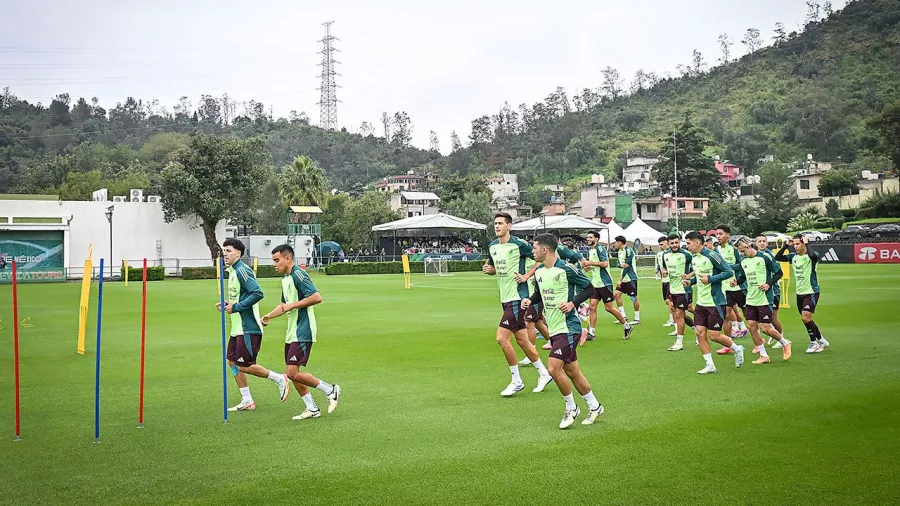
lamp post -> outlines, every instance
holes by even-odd
[[[546,211],[542,210],[539,214],[541,226],[542,228],[542,233],[546,233]]]
[[[112,259],[113,255],[113,214],[114,206],[109,206],[105,214],[109,223],[109,227],[110,255],[109,261],[110,271],[110,280],[113,276],[113,263]],[[103,274],[101,271],[101,278]]]
[[[676,137],[677,129],[673,133],[673,147],[674,179],[674,187],[675,209],[675,215],[676,233],[680,234],[679,212],[678,199],[678,186],[677,163],[677,144]]]

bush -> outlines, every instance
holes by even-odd
[[[182,269],[182,279],[188,280],[203,279],[216,279],[217,275],[216,266],[205,266],[203,267],[186,267]],[[272,265],[259,265],[257,269],[256,278],[266,278],[281,277],[281,275],[277,273]]]
[[[836,230],[841,230],[845,221],[843,218],[834,218],[832,221],[832,227]]]
[[[147,281],[161,281],[165,279],[165,267],[161,266],[148,266],[147,271]],[[132,282],[141,282],[143,279],[143,270],[142,265],[138,266],[129,266],[128,275],[128,280]],[[120,270],[120,276],[123,281],[125,278],[125,269],[123,266]]]
[[[689,231],[706,230],[708,220],[705,218],[685,218],[683,217],[679,219],[678,225],[681,231]],[[670,218],[668,221],[668,230],[674,230],[676,225],[675,218]]]
[[[403,274],[402,262],[347,262],[345,263],[336,263],[329,265],[325,268],[325,274],[330,275],[386,274]],[[480,271],[484,262],[483,260],[471,260],[467,261],[448,261],[448,272],[465,272]],[[419,274],[424,273],[424,262],[410,262],[410,269],[411,273]]]
[[[857,210],[855,209],[841,209],[840,212],[844,220],[845,221],[852,220],[856,218],[857,214]]]

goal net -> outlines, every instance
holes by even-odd
[[[444,258],[429,258],[424,258],[424,272],[425,276],[446,276],[450,275],[448,271],[448,260]]]

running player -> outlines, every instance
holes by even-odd
[[[662,294],[663,300],[667,307],[669,315],[668,320],[663,326],[670,327],[675,325],[674,318],[674,310],[670,298],[670,281],[668,276],[663,274],[664,268],[664,257],[669,249],[668,240],[667,236],[661,236],[658,240],[658,249],[655,260],[655,273],[660,276],[662,287]]]
[[[537,289],[530,298],[523,298],[521,304],[524,309],[534,303],[543,302],[548,325],[551,331],[552,348],[548,361],[550,372],[567,404],[559,426],[561,430],[572,426],[580,414],[580,410],[575,403],[571,384],[580,393],[587,404],[589,413],[581,424],[586,425],[593,424],[604,411],[603,407],[595,397],[589,383],[580,370],[577,360],[576,346],[581,330],[581,325],[575,314],[575,308],[590,297],[593,291],[590,281],[582,274],[556,257],[557,239],[549,234],[541,234],[534,239],[534,256],[541,265],[536,274]]]
[[[622,298],[623,293],[630,296],[633,299],[634,315],[633,325],[640,324],[640,303],[638,297],[638,278],[634,269],[635,253],[631,247],[627,246],[627,242],[625,236],[617,236],[615,239],[618,251],[618,265],[622,270],[622,274],[619,282],[617,283],[614,295],[620,314],[627,319]]]
[[[772,325],[773,318],[772,307],[774,296],[774,288],[782,274],[780,269],[776,272],[774,259],[757,251],[755,243],[747,237],[742,237],[737,242],[737,247],[742,259],[740,264],[733,266],[735,274],[734,284],[747,283],[747,296],[745,312],[751,335],[760,357],[752,363],[757,365],[769,363],[770,359],[765,348],[765,342],[760,335],[760,327],[772,339],[776,340],[782,344],[783,359],[788,360],[791,356],[791,343],[783,338]]]
[[[593,341],[595,337],[595,329],[597,318],[597,308],[601,300],[607,312],[615,317],[624,327],[624,335],[623,339],[628,340],[633,330],[632,324],[628,323],[623,314],[616,310],[613,304],[614,296],[612,289],[612,278],[609,272],[609,258],[606,250],[600,243],[600,236],[598,232],[592,231],[588,233],[587,240],[589,246],[588,257],[583,263],[586,273],[590,277],[594,292],[590,298],[589,325],[587,339]]]
[[[683,339],[686,325],[693,328],[694,323],[691,317],[687,315],[688,310],[693,312],[692,300],[693,290],[684,288],[683,281],[684,277],[692,272],[692,256],[690,252],[681,246],[681,238],[676,232],[668,236],[668,249],[663,257],[662,270],[663,275],[670,280],[670,303],[673,308],[676,327],[676,341],[667,351],[683,351]]]
[[[311,353],[311,348],[317,339],[317,323],[313,306],[322,303],[322,298],[309,276],[295,265],[293,248],[289,245],[285,244],[272,249],[272,259],[276,272],[283,275],[281,304],[262,317],[262,325],[268,325],[271,319],[288,314],[288,320],[284,351],[286,367],[286,375],[293,383],[306,406],[306,410],[291,419],[301,420],[319,417],[321,413],[313,398],[309,388],[316,388],[326,395],[328,402],[328,413],[332,413],[337,407],[341,390],[340,386],[327,383],[306,372],[301,372],[299,367],[306,367]]]
[[[717,252],[708,249],[703,246],[703,236],[698,232],[691,232],[686,237],[687,248],[694,256],[692,263],[693,274],[685,275],[684,286],[697,285],[697,304],[695,310],[695,329],[706,366],[697,373],[702,374],[716,373],[717,370],[713,361],[709,343],[710,339],[731,349],[735,356],[735,365],[740,368],[743,363],[744,347],[736,344],[730,337],[721,334],[725,316],[725,296],[721,286],[722,282],[733,277],[733,271]]]
[[[512,377],[510,384],[501,392],[501,396],[508,397],[524,389],[524,384],[520,376],[518,362],[509,338],[514,334],[518,345],[537,369],[539,373],[538,383],[532,392],[541,392],[553,379],[541,361],[537,351],[529,340],[524,318],[525,312],[520,309],[520,300],[529,296],[527,283],[519,281],[525,270],[525,263],[528,258],[533,258],[533,250],[531,245],[510,234],[512,219],[508,213],[499,213],[495,215],[494,228],[497,238],[489,246],[489,257],[482,270],[485,274],[497,276],[499,291],[503,312],[496,334],[497,341],[506,358]]]
[[[790,262],[793,268],[796,282],[795,288],[798,310],[810,338],[810,343],[806,353],[820,353],[831,345],[823,336],[813,318],[816,307],[820,299],[820,289],[817,278],[817,264],[820,258],[816,252],[808,249],[808,237],[797,234],[793,239],[794,253],[787,253],[788,244],[784,245],[775,256],[775,260]]]
[[[784,339],[783,328],[779,318],[779,309],[781,298],[781,287],[779,282],[773,285],[772,325],[778,332],[782,339]],[[774,272],[783,274],[782,268],[780,262],[775,261],[774,253],[768,247],[768,238],[764,235],[760,235],[755,238],[757,250],[760,254],[770,257],[776,271]],[[781,348],[781,342],[775,340],[770,338],[766,344],[775,348]]]
[[[230,337],[227,349],[227,360],[240,392],[242,399],[240,403],[228,409],[228,411],[256,410],[256,406],[251,394],[247,378],[247,374],[271,380],[277,385],[282,403],[286,400],[290,392],[289,382],[287,376],[276,373],[256,363],[256,358],[260,349],[263,335],[258,305],[264,296],[251,268],[241,261],[246,248],[239,239],[230,238],[223,241],[223,257],[228,275],[227,296],[224,311],[229,314],[230,328]],[[222,311],[221,304],[216,304],[217,310]]]
[[[726,280],[723,285],[725,291],[727,310],[723,332],[733,338],[741,338],[748,334],[743,322],[742,311],[746,303],[745,285],[733,285],[730,280]],[[741,258],[735,247],[730,244],[731,228],[725,224],[716,226],[716,233],[719,245],[717,250],[726,262],[733,266],[740,263]],[[731,354],[731,349],[723,348],[718,351],[719,354]]]
[[[538,331],[547,342],[544,344],[543,349],[550,349],[549,333],[542,315],[542,308],[541,304],[534,304],[529,307],[525,314],[525,322],[529,340],[533,346],[536,346]],[[527,281],[529,293],[533,293],[535,286],[533,277],[529,277]],[[534,365],[526,355],[523,359],[517,363],[521,366]],[[535,261],[531,259],[526,259],[526,265],[529,269],[536,265]]]

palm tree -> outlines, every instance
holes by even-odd
[[[279,181],[282,204],[286,207],[293,206],[318,206],[323,204],[327,193],[325,173],[312,159],[305,155],[296,157],[292,163],[284,166]]]

